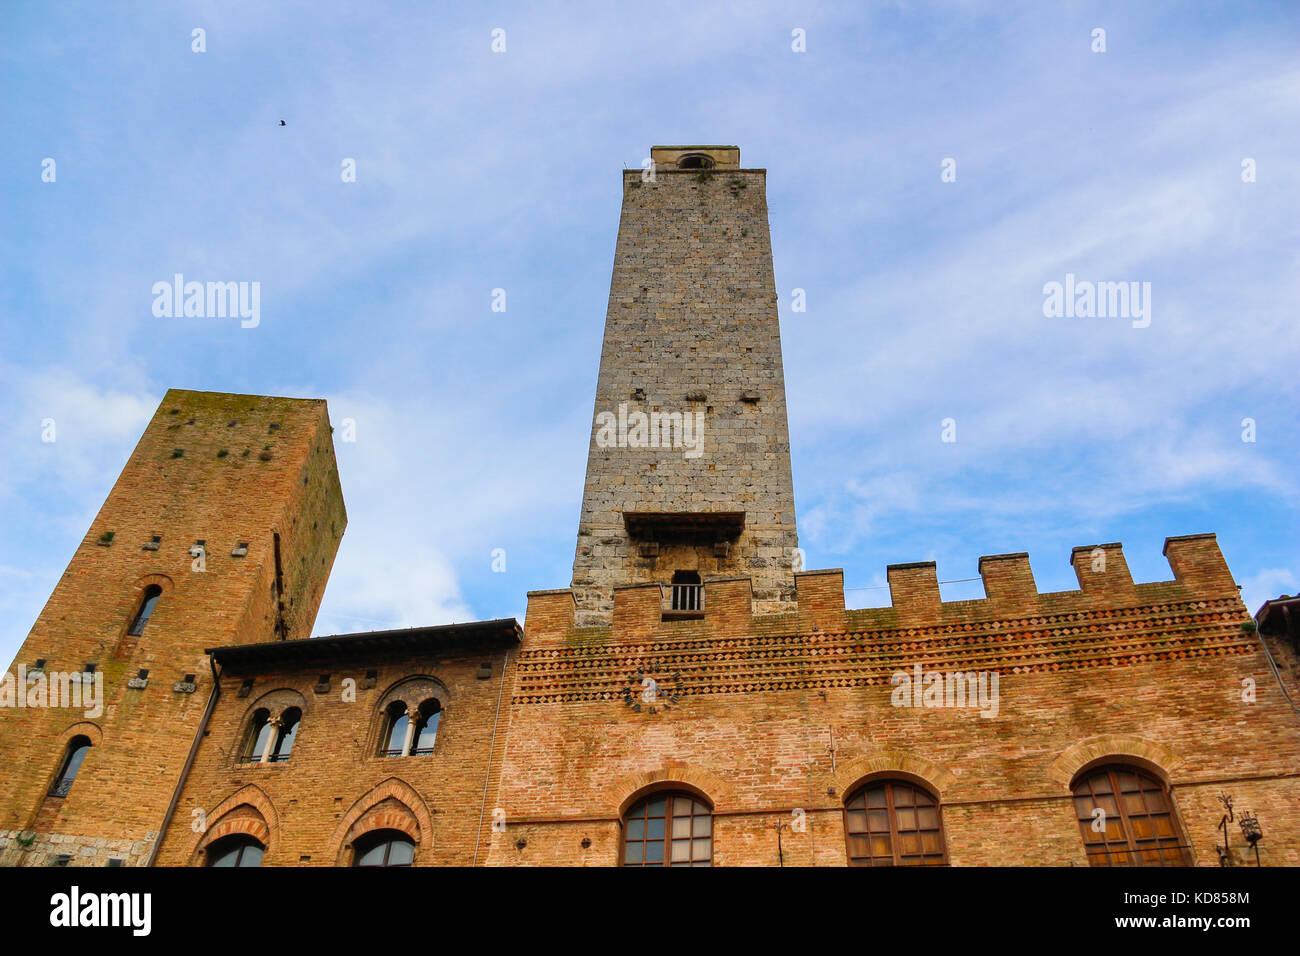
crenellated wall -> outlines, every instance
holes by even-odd
[[[641,585],[615,589],[612,627],[574,627],[574,600],[567,590],[531,592],[511,701],[509,742],[499,794],[508,827],[493,835],[493,864],[617,864],[622,813],[635,794],[656,787],[683,787],[714,805],[714,864],[777,865],[776,825],[802,815],[804,830],[782,832],[785,864],[844,865],[846,858],[842,803],[862,781],[885,775],[921,782],[941,799],[948,857],[953,864],[1087,864],[1069,790],[1076,773],[1100,761],[1137,763],[1169,784],[1190,853],[1197,864],[1218,865],[1213,849],[1222,791],[1258,814],[1270,840],[1263,847],[1264,864],[1300,864],[1300,820],[1291,808],[1300,793],[1300,723],[1271,674],[1213,534],[1168,538],[1165,548],[1174,579],[1135,585],[1118,543],[1078,548],[1070,555],[1081,585],[1076,591],[1039,593],[1026,554],[988,556],[979,561],[985,599],[942,602],[934,563],[890,566],[891,607],[846,610],[840,570],[797,574],[797,612],[754,616],[747,578],[706,578],[706,614],[702,620],[663,620],[659,588]],[[998,677],[996,708],[898,706],[895,677],[919,666],[924,673],[980,672]]]
[[[887,575],[892,601],[889,607],[846,610],[841,569],[796,572],[797,612],[778,615],[760,615],[757,624],[752,610],[752,584],[748,577],[705,576],[708,613],[701,621],[663,621],[660,584],[640,583],[614,588],[612,627],[576,627],[574,594],[569,588],[528,592],[527,630],[531,643],[570,639],[576,634],[607,633],[612,640],[663,634],[719,633],[738,626],[768,629],[883,629],[1082,613],[1133,605],[1161,605],[1213,596],[1219,600],[1236,600],[1237,587],[1212,533],[1166,538],[1164,550],[1174,576],[1172,580],[1135,585],[1119,542],[1077,547],[1069,556],[1079,582],[1079,590],[1038,592],[1026,552],[980,557],[979,569],[986,597],[978,600],[942,601],[935,561],[888,565]]]

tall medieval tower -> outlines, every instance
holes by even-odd
[[[0,797],[0,865],[148,863],[194,752],[204,712],[216,702],[206,647],[308,637],[346,521],[324,401],[169,390],[10,668],[26,706],[0,708],[0,765],[24,771],[6,774],[6,790]],[[95,708],[68,707],[61,691],[72,680],[102,681],[103,698]],[[67,762],[80,752],[75,787],[67,778]]]
[[[783,369],[763,169],[741,169],[738,148],[726,146],[653,147],[651,169],[623,171],[623,200],[605,329],[572,584],[578,626],[609,624],[615,586],[641,582],[696,584],[712,577],[747,577],[752,580],[755,613],[792,610],[795,570],[799,570]],[[690,614],[695,599],[687,593],[676,609]]]

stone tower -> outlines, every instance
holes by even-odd
[[[17,655],[5,679],[28,693],[25,708],[0,707],[0,766],[26,768],[22,774],[8,774],[0,803],[0,865],[41,865],[73,859],[74,865],[138,865],[148,862],[214,696],[206,647],[308,637],[346,521],[324,401],[170,390],[158,409]],[[40,700],[40,687],[103,679],[99,707],[66,707],[66,698]],[[68,754],[84,742],[90,744],[69,787],[62,769]],[[150,611],[141,627],[141,608]]]
[[[692,583],[719,577],[750,577],[756,613],[792,610],[798,557],[782,359],[763,169],[741,169],[736,146],[653,147],[650,170],[624,170],[622,207],[602,351],[572,585],[579,627],[610,623],[614,586],[639,582]],[[667,609],[677,604],[678,589],[665,588]],[[689,594],[678,609],[684,614],[696,609]]]

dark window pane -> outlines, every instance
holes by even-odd
[[[89,739],[83,736],[77,736],[70,741],[62,764],[49,791],[51,795],[62,797],[67,795],[91,746]]]
[[[244,848],[239,865],[242,867],[259,867],[264,851],[260,845],[247,845]]]
[[[413,748],[413,753],[432,753],[436,740],[437,731],[441,715],[441,711],[435,711],[427,715],[423,715],[417,727]]]
[[[385,854],[387,847],[387,843],[378,843],[366,850],[357,859],[357,866],[382,866]]]
[[[217,841],[207,848],[207,865],[213,867],[240,867],[244,868],[259,867],[265,850],[260,843],[250,836],[230,836]]]
[[[143,600],[127,632],[132,636],[141,636],[157,604],[162,592],[160,587],[156,585],[151,585],[145,589]]]
[[[406,866],[412,865],[414,856],[414,842],[410,837],[400,831],[390,830],[381,830],[367,834],[356,842],[354,849],[354,865],[359,867]]]
[[[391,756],[400,756],[403,750],[409,718],[404,709],[400,712],[395,712],[391,717],[386,749],[387,754]]]
[[[273,750],[272,759],[279,761],[286,760],[290,756],[295,738],[300,724],[300,712],[295,708],[285,712]]]
[[[414,847],[412,843],[403,841],[394,841],[390,846],[389,857],[388,864],[392,866],[408,865],[413,862],[414,854]]]

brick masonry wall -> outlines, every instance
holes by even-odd
[[[406,830],[417,842],[415,865],[470,865],[482,835],[481,863],[485,859],[508,720],[508,700],[503,700],[499,722],[497,708],[503,689],[513,682],[505,647],[443,648],[432,644],[420,653],[400,652],[275,669],[228,669],[222,675],[222,692],[159,857],[160,865],[202,865],[208,843],[235,831],[254,834],[268,846],[262,865],[350,865],[352,840],[360,833],[387,827]],[[384,704],[396,696],[411,706],[419,703],[406,681],[432,679],[443,707],[433,755],[380,757]],[[289,760],[265,764],[240,762],[254,711],[269,701],[301,705],[304,714]],[[237,695],[245,676],[255,676],[254,688],[245,698]],[[328,670],[331,684],[325,694],[314,691],[320,675]],[[344,678],[356,681],[355,699],[344,699]],[[378,671],[372,686],[367,687],[366,670]],[[478,677],[483,663],[492,665],[487,678]],[[487,775],[492,754],[493,775]]]
[[[984,600],[942,602],[934,562],[890,566],[891,607],[846,611],[840,571],[795,572],[797,545],[777,312],[762,170],[741,169],[735,148],[706,148],[724,167],[705,173],[677,169],[683,149],[655,148],[665,163],[652,183],[627,171],[595,410],[704,414],[704,453],[689,459],[681,449],[601,447],[594,427],[571,588],[529,593],[524,644],[471,646],[407,635],[380,652],[312,650],[296,663],[228,666],[215,688],[204,649],[307,637],[346,521],[324,402],[170,390],[14,661],[69,672],[94,662],[105,678],[105,712],[95,719],[65,710],[0,708],[0,761],[15,768],[0,799],[0,864],[39,865],[68,854],[76,865],[146,864],[208,703],[213,708],[158,856],[161,865],[201,865],[208,845],[228,835],[251,834],[266,846],[264,865],[349,865],[358,836],[389,827],[412,835],[418,865],[616,865],[624,814],[633,801],[660,788],[685,789],[712,805],[715,865],[845,865],[844,802],[866,781],[894,777],[923,785],[939,798],[951,864],[1087,864],[1069,790],[1077,774],[1104,761],[1137,763],[1167,783],[1195,863],[1215,866],[1221,792],[1262,821],[1264,864],[1300,865],[1300,718],[1281,690],[1212,534],[1170,538],[1165,545],[1174,580],[1135,585],[1118,543],[1074,550],[1078,591],[1038,593],[1027,554],[982,557]],[[712,541],[664,540],[645,550],[624,531],[625,511],[744,511],[745,530],[723,550]],[[997,710],[896,706],[895,674],[997,673]],[[432,693],[445,706],[433,755],[380,757],[384,704]],[[255,709],[304,712],[290,760],[265,764],[240,760]],[[659,586],[686,568],[704,577],[707,611],[697,620],[664,620]],[[45,795],[69,740],[84,733],[94,745],[68,797]],[[124,633],[148,584],[164,590],[143,637]],[[1265,634],[1287,687],[1300,699],[1294,650]],[[206,541],[207,571],[194,572],[189,547]],[[126,686],[142,667],[150,672],[144,688]]]
[[[711,576],[743,574],[753,577],[756,611],[782,611],[793,607],[792,563],[797,545],[784,382],[763,170],[733,169],[699,172],[659,169],[654,182],[643,182],[640,171],[624,171],[624,194],[602,352],[572,586],[582,625],[609,624],[615,585],[670,580],[675,570],[695,570]],[[644,555],[622,526],[624,511],[740,511],[746,513],[745,529],[720,557],[710,541],[662,540],[657,554]],[[628,412],[702,414],[703,444],[699,457],[686,457],[682,448],[600,446],[599,414],[618,414],[622,404]]]
[[[204,647],[274,640],[279,603],[290,635],[309,631],[346,522],[324,401],[170,390],[162,402],[8,671],[44,658],[47,671],[80,671],[90,662],[104,675],[105,707],[99,718],[66,708],[0,709],[0,762],[31,769],[9,777],[0,802],[0,864],[39,865],[51,853],[70,853],[97,866],[114,857],[135,864],[147,860],[212,688]],[[68,796],[46,796],[71,737],[88,734],[94,743]],[[149,584],[162,586],[163,595],[141,638],[125,634]],[[275,595],[274,534],[281,536],[282,591]],[[200,539],[206,542],[206,571],[197,572],[189,549]],[[150,671],[143,690],[126,686],[141,668]],[[192,693],[173,690],[187,673],[195,676]],[[242,542],[249,544],[246,558],[230,554]],[[161,537],[156,551],[143,549],[153,536]],[[111,545],[98,543],[110,531]]]
[[[1270,634],[1261,632],[1260,639],[1270,652],[1273,663],[1276,667],[1278,676],[1286,688],[1292,700],[1300,707],[1300,653],[1287,635],[1278,633]]]
[[[1261,852],[1265,865],[1300,865],[1300,721],[1282,696],[1254,634],[1241,629],[1248,617],[1212,535],[1169,539],[1167,552],[1176,580],[1134,585],[1117,544],[1075,550],[1080,591],[1039,594],[1024,554],[982,559],[985,600],[941,602],[933,563],[890,568],[894,606],[845,612],[838,572],[799,574],[799,613],[755,618],[742,612],[750,588],[742,579],[711,584],[707,619],[664,622],[642,587],[617,589],[612,628],[575,627],[570,596],[554,591],[530,595],[525,645],[520,655],[500,798],[510,826],[493,836],[491,863],[613,865],[618,861],[621,814],[637,795],[655,787],[681,787],[703,795],[714,805],[716,865],[777,865],[776,825],[803,810],[806,830],[781,834],[785,864],[845,865],[843,803],[862,782],[886,775],[921,782],[940,797],[949,861],[955,865],[1022,864],[1087,865],[1069,791],[1075,773],[1100,760],[1135,762],[1167,780],[1196,864],[1214,866],[1220,792],[1258,814],[1267,836]],[[1000,676],[998,713],[984,718],[977,710],[893,706],[891,675],[920,663],[925,671],[996,670]],[[657,704],[637,706],[646,676],[658,683]],[[1242,698],[1247,677],[1258,690],[1253,704]]]

